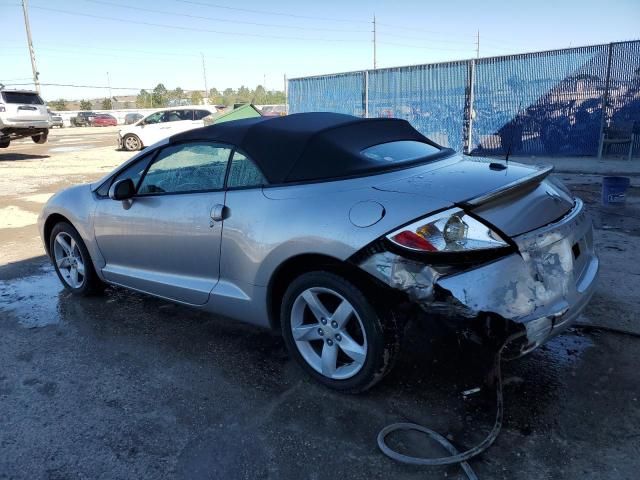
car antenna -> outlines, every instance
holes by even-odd
[[[508,163],[514,138],[515,134],[516,128],[513,128],[511,133],[509,142],[506,153],[505,160],[507,167]],[[519,113],[521,108],[522,102],[520,101],[518,105],[518,109],[517,109],[515,118],[514,119],[514,127],[517,126],[518,119],[519,117]]]

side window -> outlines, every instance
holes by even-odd
[[[204,110],[195,110],[194,120],[200,120],[207,116],[211,115],[211,112]]]
[[[104,197],[108,196],[110,186],[117,181],[129,178],[133,181],[134,185],[137,186],[143,174],[145,169],[153,155],[153,153],[132,164],[121,172],[111,181],[105,182],[96,192],[99,196]]]
[[[145,124],[154,124],[158,123],[162,120],[163,114],[163,112],[157,112],[153,114],[152,114],[145,119]]]
[[[244,155],[237,151],[233,153],[233,158],[231,163],[227,185],[229,188],[236,187],[247,187],[264,185],[268,182],[266,180],[254,162]]]
[[[153,163],[149,168],[138,189],[138,194],[143,195],[159,193],[181,193],[211,190],[218,190],[223,188],[226,169],[231,150],[230,148],[209,143],[194,142],[167,147],[160,152]]]
[[[180,110],[172,110],[164,112],[161,122],[165,123],[166,122],[172,122],[188,120],[192,120],[193,116],[193,110],[186,110],[182,109]]]

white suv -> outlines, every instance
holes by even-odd
[[[178,107],[159,110],[143,118],[131,125],[127,125],[118,132],[118,148],[132,151],[142,149],[174,134],[204,126],[203,118],[216,113],[216,108],[203,106],[197,107]]]
[[[7,90],[0,87],[0,148],[7,148],[12,140],[30,136],[36,144],[46,143],[50,126],[47,108],[44,102],[37,92],[25,90]]]

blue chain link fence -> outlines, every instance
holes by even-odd
[[[509,150],[514,154],[541,155],[596,155],[600,146],[602,132],[618,131],[622,137],[636,131],[635,152],[640,150],[640,40],[568,49],[425,65],[381,69],[295,79],[289,81],[288,96],[289,112],[330,111],[370,117],[394,117],[407,119],[417,129],[440,144],[471,153],[502,154]],[[626,152],[630,145],[622,143],[611,145],[611,152]]]

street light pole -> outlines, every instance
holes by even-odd
[[[39,74],[36,63],[35,54],[32,39],[29,20],[28,13],[28,9],[27,0],[22,0],[22,5],[25,24],[26,31],[31,63],[35,88],[38,93],[40,93],[40,89]]]

